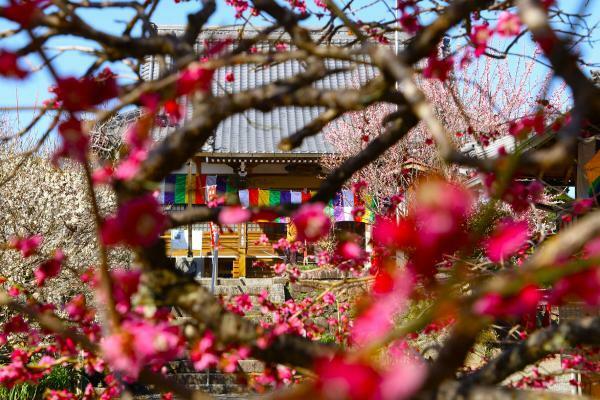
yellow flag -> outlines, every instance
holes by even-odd
[[[268,190],[259,189],[258,204],[261,207],[265,207],[269,206],[270,191]]]

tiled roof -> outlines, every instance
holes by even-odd
[[[253,153],[264,154],[297,154],[316,155],[334,153],[335,149],[322,132],[306,139],[300,147],[288,152],[284,152],[278,149],[278,143],[284,138],[302,128],[324,110],[317,107],[306,108],[296,107],[285,107],[264,113],[254,109],[232,116],[221,123],[211,140],[201,150],[207,152],[235,154]],[[256,67],[252,65],[238,65],[217,70],[213,80],[213,92],[216,96],[257,87],[274,81],[291,77],[304,70],[304,66],[299,61],[290,61],[266,67]],[[355,69],[331,75],[315,83],[315,87],[322,89],[337,89],[357,87],[375,75],[375,70],[371,67],[362,64]],[[223,27],[205,31],[199,41],[201,43],[208,38],[236,36],[238,27]],[[150,59],[142,68],[142,73],[145,79],[159,77],[158,65]],[[333,38],[332,43],[340,45],[351,43],[355,38],[342,31]],[[275,40],[285,42],[285,35],[280,32],[271,36],[275,39],[259,43],[259,48],[263,49],[273,46]],[[328,69],[349,67],[348,63],[343,61],[328,59],[324,61]],[[153,134],[158,139],[173,131],[177,127],[158,127]],[[165,26],[157,28],[160,33],[170,32],[176,35],[181,34],[181,27]],[[230,84],[225,81],[225,75],[232,71],[236,80]],[[244,38],[251,37],[252,33],[245,32]],[[191,106],[187,113],[187,118],[191,118]]]
[[[233,116],[222,122],[216,131],[213,139],[201,149],[206,152],[231,153],[285,153],[278,149],[278,143],[284,138],[302,128],[325,110],[317,107],[286,107],[267,112],[263,112],[253,109]],[[220,96],[228,92],[233,93],[252,88],[292,76],[300,72],[304,67],[296,60],[257,70],[248,65],[238,65],[228,69],[223,68],[218,70],[213,79],[213,93]],[[315,83],[316,88],[324,89],[348,88],[365,82],[369,77],[374,75],[374,71],[362,66],[354,71],[335,74]],[[334,148],[327,140],[323,132],[304,140],[301,146],[293,150],[292,153],[307,154],[322,154],[335,152]],[[162,138],[177,127],[156,128],[155,137]],[[341,61],[327,60],[327,68],[334,68],[343,66]],[[225,76],[229,71],[234,73],[235,81],[231,83],[225,83]],[[186,118],[191,118],[192,111],[190,106]]]
[[[461,148],[461,152],[469,156],[479,158],[481,159],[498,157],[500,149],[502,148],[509,153],[514,151],[516,144],[516,140],[514,136],[508,135],[491,142],[488,146],[483,146],[477,141],[468,142]]]

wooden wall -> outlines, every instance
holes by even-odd
[[[260,260],[270,265],[280,259],[281,254],[272,249],[272,245],[262,245],[257,243],[262,234],[267,235],[271,244],[275,244],[278,240],[287,236],[287,225],[282,223],[250,223],[240,224],[229,228],[224,228],[219,236],[219,257],[233,260],[233,266],[232,277],[264,275],[263,271],[251,271],[253,261]],[[202,230],[202,251],[194,251],[194,257],[212,257],[210,230],[208,224],[195,225]],[[187,250],[171,250],[170,235],[163,236],[166,242],[168,255],[174,257],[187,255]]]
[[[259,260],[271,265],[281,259],[282,254],[275,251],[271,245],[261,245],[255,244],[262,234],[266,234],[272,244],[287,236],[287,224],[275,223],[247,223],[225,228],[221,233],[219,239],[220,243],[218,257],[222,259],[232,260],[232,277],[249,276],[258,276],[273,275],[270,268],[256,268],[252,266],[253,262]],[[260,164],[248,165],[248,173],[244,186],[248,188],[306,190],[316,190],[323,181],[319,178],[316,165],[292,166],[292,172],[287,172],[285,165],[274,163],[265,162]],[[232,173],[234,169],[226,164],[214,164],[203,162],[202,157],[198,157],[194,159],[197,169],[205,173]],[[202,251],[194,251],[194,257],[210,257],[212,253],[209,223],[196,225],[203,231],[202,238]],[[187,250],[171,250],[170,239],[170,233],[164,236],[167,244],[167,252],[170,257],[187,256]],[[255,168],[257,173],[252,173]]]

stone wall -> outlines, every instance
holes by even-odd
[[[271,278],[221,278],[217,279],[217,284],[215,290],[215,295],[233,296],[246,293],[252,296],[258,296],[264,289],[268,292],[270,301],[277,304],[283,303],[286,299],[285,294],[285,286],[288,280],[284,278],[275,277]],[[211,278],[204,278],[199,281],[207,290],[211,288]]]

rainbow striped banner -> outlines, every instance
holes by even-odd
[[[189,196],[192,195],[191,204],[202,205],[216,197],[226,197],[226,204],[239,204],[245,207],[272,207],[289,204],[300,204],[308,202],[316,192],[305,190],[286,190],[253,188],[238,190],[237,175],[192,175],[191,179],[187,174],[171,174],[163,182],[161,186],[161,199],[163,204],[172,204],[183,205],[188,204]],[[375,206],[372,198],[368,197],[361,199],[350,190],[345,189],[335,195],[326,207],[326,213],[337,222],[346,221],[355,221],[352,211],[355,206],[365,206],[365,214],[359,218],[357,222],[373,223]]]
[[[237,191],[237,177],[232,175],[228,176],[205,175],[171,174],[163,182],[161,186],[161,194],[160,199],[163,204],[172,204],[183,205],[188,204],[189,196],[192,195],[191,203],[195,205],[202,205],[215,196],[219,197],[226,196],[226,204],[238,204],[239,202]]]
[[[238,195],[240,204],[245,207],[257,206],[266,207],[272,207],[280,205],[293,204],[301,204],[309,200],[315,192],[287,190],[265,189],[251,188],[238,191]]]

